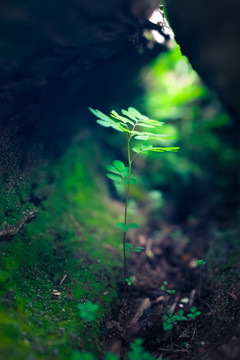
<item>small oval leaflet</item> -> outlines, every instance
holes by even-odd
[[[127,250],[131,250],[133,247],[133,245],[129,243],[126,243],[125,246],[126,251]]]
[[[128,224],[128,227],[133,229],[137,229],[139,226],[139,225],[135,223],[132,223]]]
[[[89,110],[97,117],[102,120],[109,121],[110,121],[110,120],[109,116],[106,115],[100,111],[96,109],[94,109],[90,107],[89,106]]]
[[[122,173],[118,170],[112,165],[107,165],[106,168],[107,170],[112,172],[115,173],[120,174]]]
[[[107,173],[106,176],[112,180],[114,181],[118,181],[118,183],[121,179],[120,176],[119,176],[115,174]]]
[[[142,135],[138,135],[134,137],[134,139],[139,140],[148,140],[149,138],[149,136]]]
[[[114,166],[117,170],[122,171],[124,170],[125,166],[123,162],[119,160],[114,160],[113,163]]]
[[[99,119],[95,121],[100,125],[104,127],[110,127],[111,125],[109,122],[101,120],[100,121]]]
[[[128,231],[128,227],[125,223],[121,222],[120,223],[116,223],[114,226],[117,228],[119,228],[123,230],[121,231],[127,232]]]
[[[143,116],[139,111],[132,107],[128,107],[128,112],[132,115],[139,118],[143,117]]]

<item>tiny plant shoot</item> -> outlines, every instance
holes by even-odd
[[[131,244],[126,242],[126,234],[129,229],[137,229],[139,224],[133,223],[128,223],[128,205],[131,185],[136,183],[136,179],[132,175],[132,168],[133,162],[138,155],[145,154],[152,152],[175,152],[180,149],[177,147],[165,147],[153,146],[151,142],[162,139],[168,135],[160,134],[156,131],[164,123],[150,119],[147,116],[143,115],[133,107],[129,107],[128,110],[122,110],[122,116],[113,110],[109,116],[96,109],[88,108],[97,118],[97,123],[102,126],[107,128],[111,128],[124,134],[126,139],[127,159],[127,166],[121,160],[114,160],[112,164],[107,166],[108,173],[105,175],[117,185],[120,184],[125,184],[126,188],[126,196],[123,222],[116,223],[114,227],[121,229],[123,233],[123,238],[122,242],[123,246],[124,270],[124,284],[131,285],[133,277],[128,278],[127,275],[126,250],[140,252],[144,249],[141,247],[137,247],[133,248]],[[150,132],[146,130],[151,129]]]

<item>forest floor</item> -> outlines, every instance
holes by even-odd
[[[140,233],[131,244],[135,246],[142,246],[147,249],[140,254],[133,252],[129,260],[129,275],[134,274],[134,280],[131,286],[126,286],[125,304],[113,314],[112,319],[106,324],[109,329],[108,349],[123,359],[130,345],[137,337],[143,339],[143,347],[158,359],[169,359],[240,360],[240,318],[239,314],[240,302],[240,260],[239,229],[232,230],[233,226],[217,229],[216,225],[206,226],[206,222],[195,220],[183,229],[172,225],[162,225],[162,230],[153,237]],[[206,260],[202,265],[197,262],[202,259]]]
[[[145,251],[128,256],[128,276],[135,276],[131,286],[126,285],[124,301],[121,275],[122,271],[122,248],[120,236],[112,224],[122,219],[123,205],[120,201],[112,200],[101,181],[96,181],[96,169],[89,166],[92,158],[97,158],[99,153],[88,140],[87,145],[69,149],[50,172],[46,169],[42,176],[41,186],[32,190],[25,205],[27,209],[37,208],[38,213],[32,221],[19,227],[16,236],[0,242],[0,360],[50,360],[83,359],[82,351],[87,352],[88,359],[103,358],[106,352],[111,351],[124,359],[131,343],[140,337],[143,341],[143,348],[158,359],[169,359],[240,360],[240,323],[239,319],[240,297],[240,228],[237,221],[220,226],[210,221],[210,217],[192,219],[187,226],[178,226],[161,223],[148,212],[137,214],[141,230],[129,232],[132,245],[144,247]],[[81,318],[78,305],[89,301],[100,306],[94,321],[90,322]],[[15,202],[10,199],[13,205],[5,212],[16,218]],[[150,355],[145,353],[130,359],[139,360],[148,360]],[[197,266],[197,259],[207,263]],[[144,230],[146,222],[149,230]]]

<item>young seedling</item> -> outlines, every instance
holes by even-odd
[[[177,314],[173,315],[173,313],[171,313],[163,315],[163,321],[164,319],[163,326],[164,331],[172,330],[173,326],[175,322],[180,321],[186,320],[188,319],[184,316],[184,312],[183,310],[179,310]]]
[[[127,277],[125,280],[128,286],[129,285],[130,287],[130,284],[131,286],[134,279],[134,276],[132,276],[128,279]]]
[[[97,123],[102,126],[107,128],[111,128],[126,135],[127,161],[127,166],[121,160],[114,160],[112,164],[107,166],[108,173],[105,175],[117,185],[124,184],[126,187],[126,194],[124,216],[123,222],[119,222],[115,224],[115,227],[121,229],[123,233],[122,241],[124,264],[124,283],[126,285],[127,273],[126,250],[132,250],[136,252],[140,252],[143,250],[141,247],[131,248],[131,244],[126,246],[126,234],[129,229],[138,229],[138,224],[134,223],[128,223],[128,207],[130,192],[130,187],[132,184],[136,184],[136,179],[132,175],[132,165],[137,156],[141,154],[146,154],[150,152],[175,152],[180,149],[177,147],[165,147],[153,146],[150,142],[156,140],[167,138],[167,135],[159,134],[157,130],[164,123],[150,119],[147,116],[143,115],[133,107],[129,107],[128,110],[122,110],[122,116],[113,110],[109,116],[96,109],[88,108],[97,118]],[[146,131],[146,129],[151,129],[151,131]],[[136,140],[135,144],[132,143]],[[137,142],[140,142],[138,146]]]
[[[187,314],[187,317],[194,320],[201,314],[201,311],[197,311],[197,308],[195,307],[191,307],[190,311],[191,312]]]
[[[168,282],[166,281],[164,281],[164,285],[161,286],[161,290],[162,290],[170,294],[175,294],[176,292],[176,290],[174,289],[172,290],[168,289]]]

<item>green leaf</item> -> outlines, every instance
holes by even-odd
[[[122,171],[122,175],[124,178],[128,177],[129,173],[129,167],[125,167],[126,168]]]
[[[133,116],[138,117],[136,118],[140,118],[144,117],[139,111],[132,107],[128,107],[128,113],[132,115]]]
[[[153,138],[161,137],[165,137],[168,136],[164,134],[160,134],[148,132],[142,132],[142,134]]]
[[[131,250],[133,247],[133,245],[129,243],[125,243],[125,249],[127,250]]]
[[[126,123],[130,123],[133,127],[134,126],[134,122],[125,117],[122,116],[117,113],[116,111],[112,110],[111,115],[111,116],[120,121],[121,121],[126,124]]]
[[[107,165],[106,168],[107,170],[121,175],[121,172],[115,168],[115,167],[111,165]]]
[[[109,127],[112,125],[110,123],[102,120],[96,120],[96,122],[100,125],[104,127]]]
[[[97,117],[102,120],[109,121],[111,121],[110,117],[106,115],[100,111],[96,109],[91,109],[93,108],[89,107],[89,110]]]
[[[143,127],[154,128],[155,128],[155,126],[145,123],[139,122],[138,121],[137,126]]]
[[[121,178],[117,175],[109,173],[107,173],[106,176],[112,180],[115,181],[121,181]]]
[[[135,248],[133,251],[136,252],[141,253],[141,250]]]
[[[138,135],[134,137],[134,139],[139,140],[148,140],[149,138],[149,136],[143,135]]]
[[[136,249],[145,250],[145,247],[135,247]]]
[[[153,147],[149,149],[149,151],[158,152],[165,152],[163,151],[170,152],[176,152],[181,148],[177,147]]]
[[[121,127],[119,124],[115,123],[112,121],[112,123],[110,125],[112,128],[120,132],[123,132],[125,130],[122,128]]]
[[[135,223],[132,223],[128,224],[128,227],[133,229],[137,229],[139,226],[139,225]]]
[[[132,113],[126,110],[122,109],[121,112],[122,110],[122,114],[130,118],[135,121],[137,121],[137,117],[136,119],[135,115],[131,114]]]
[[[114,160],[113,163],[114,167],[118,170],[122,172],[125,168],[125,166],[123,162],[119,160]]]
[[[190,311],[193,313],[195,313],[197,309],[196,307],[191,307]]]
[[[123,230],[121,231],[127,232],[128,231],[128,227],[125,223],[121,222],[120,223],[116,223],[114,226],[117,228],[119,228]]]
[[[146,118],[141,118],[141,122],[144,122],[151,125],[158,126],[164,126],[162,125],[165,123],[161,122],[147,118],[145,119]]]
[[[136,153],[140,153],[142,151],[141,148],[140,148],[135,147],[131,149]]]

